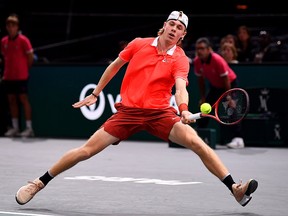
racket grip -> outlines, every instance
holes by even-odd
[[[189,116],[189,120],[194,120],[199,119],[203,116],[201,116],[201,112],[197,113],[196,113]]]

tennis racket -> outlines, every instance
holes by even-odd
[[[233,88],[229,90],[228,90],[219,97],[217,101],[213,104],[211,112],[208,114],[201,113],[201,112],[190,115],[189,119],[192,120],[201,119],[199,118],[207,117],[211,118],[222,124],[227,125],[234,125],[240,123],[247,114],[249,110],[249,96],[247,92],[243,89],[241,88]]]

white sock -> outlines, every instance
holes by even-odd
[[[12,118],[12,126],[13,128],[18,130],[19,128],[19,119],[17,118]]]
[[[27,120],[26,123],[26,128],[28,129],[32,129],[32,121],[31,120]]]

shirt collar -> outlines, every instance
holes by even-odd
[[[168,50],[167,50],[166,54],[167,52],[167,54],[172,56],[176,48],[176,45],[173,46],[173,47]],[[157,48],[159,36],[155,38],[151,45],[152,46],[156,47]]]
[[[202,64],[210,64],[212,57],[212,52],[210,53],[209,54],[206,61],[202,60],[201,59]]]
[[[17,39],[19,35],[19,33],[18,33],[13,37],[8,36],[9,41],[10,40],[14,40],[13,41]]]

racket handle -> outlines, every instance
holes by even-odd
[[[197,113],[196,113],[189,116],[189,119],[192,120],[200,119],[202,116],[201,117],[201,112]]]

